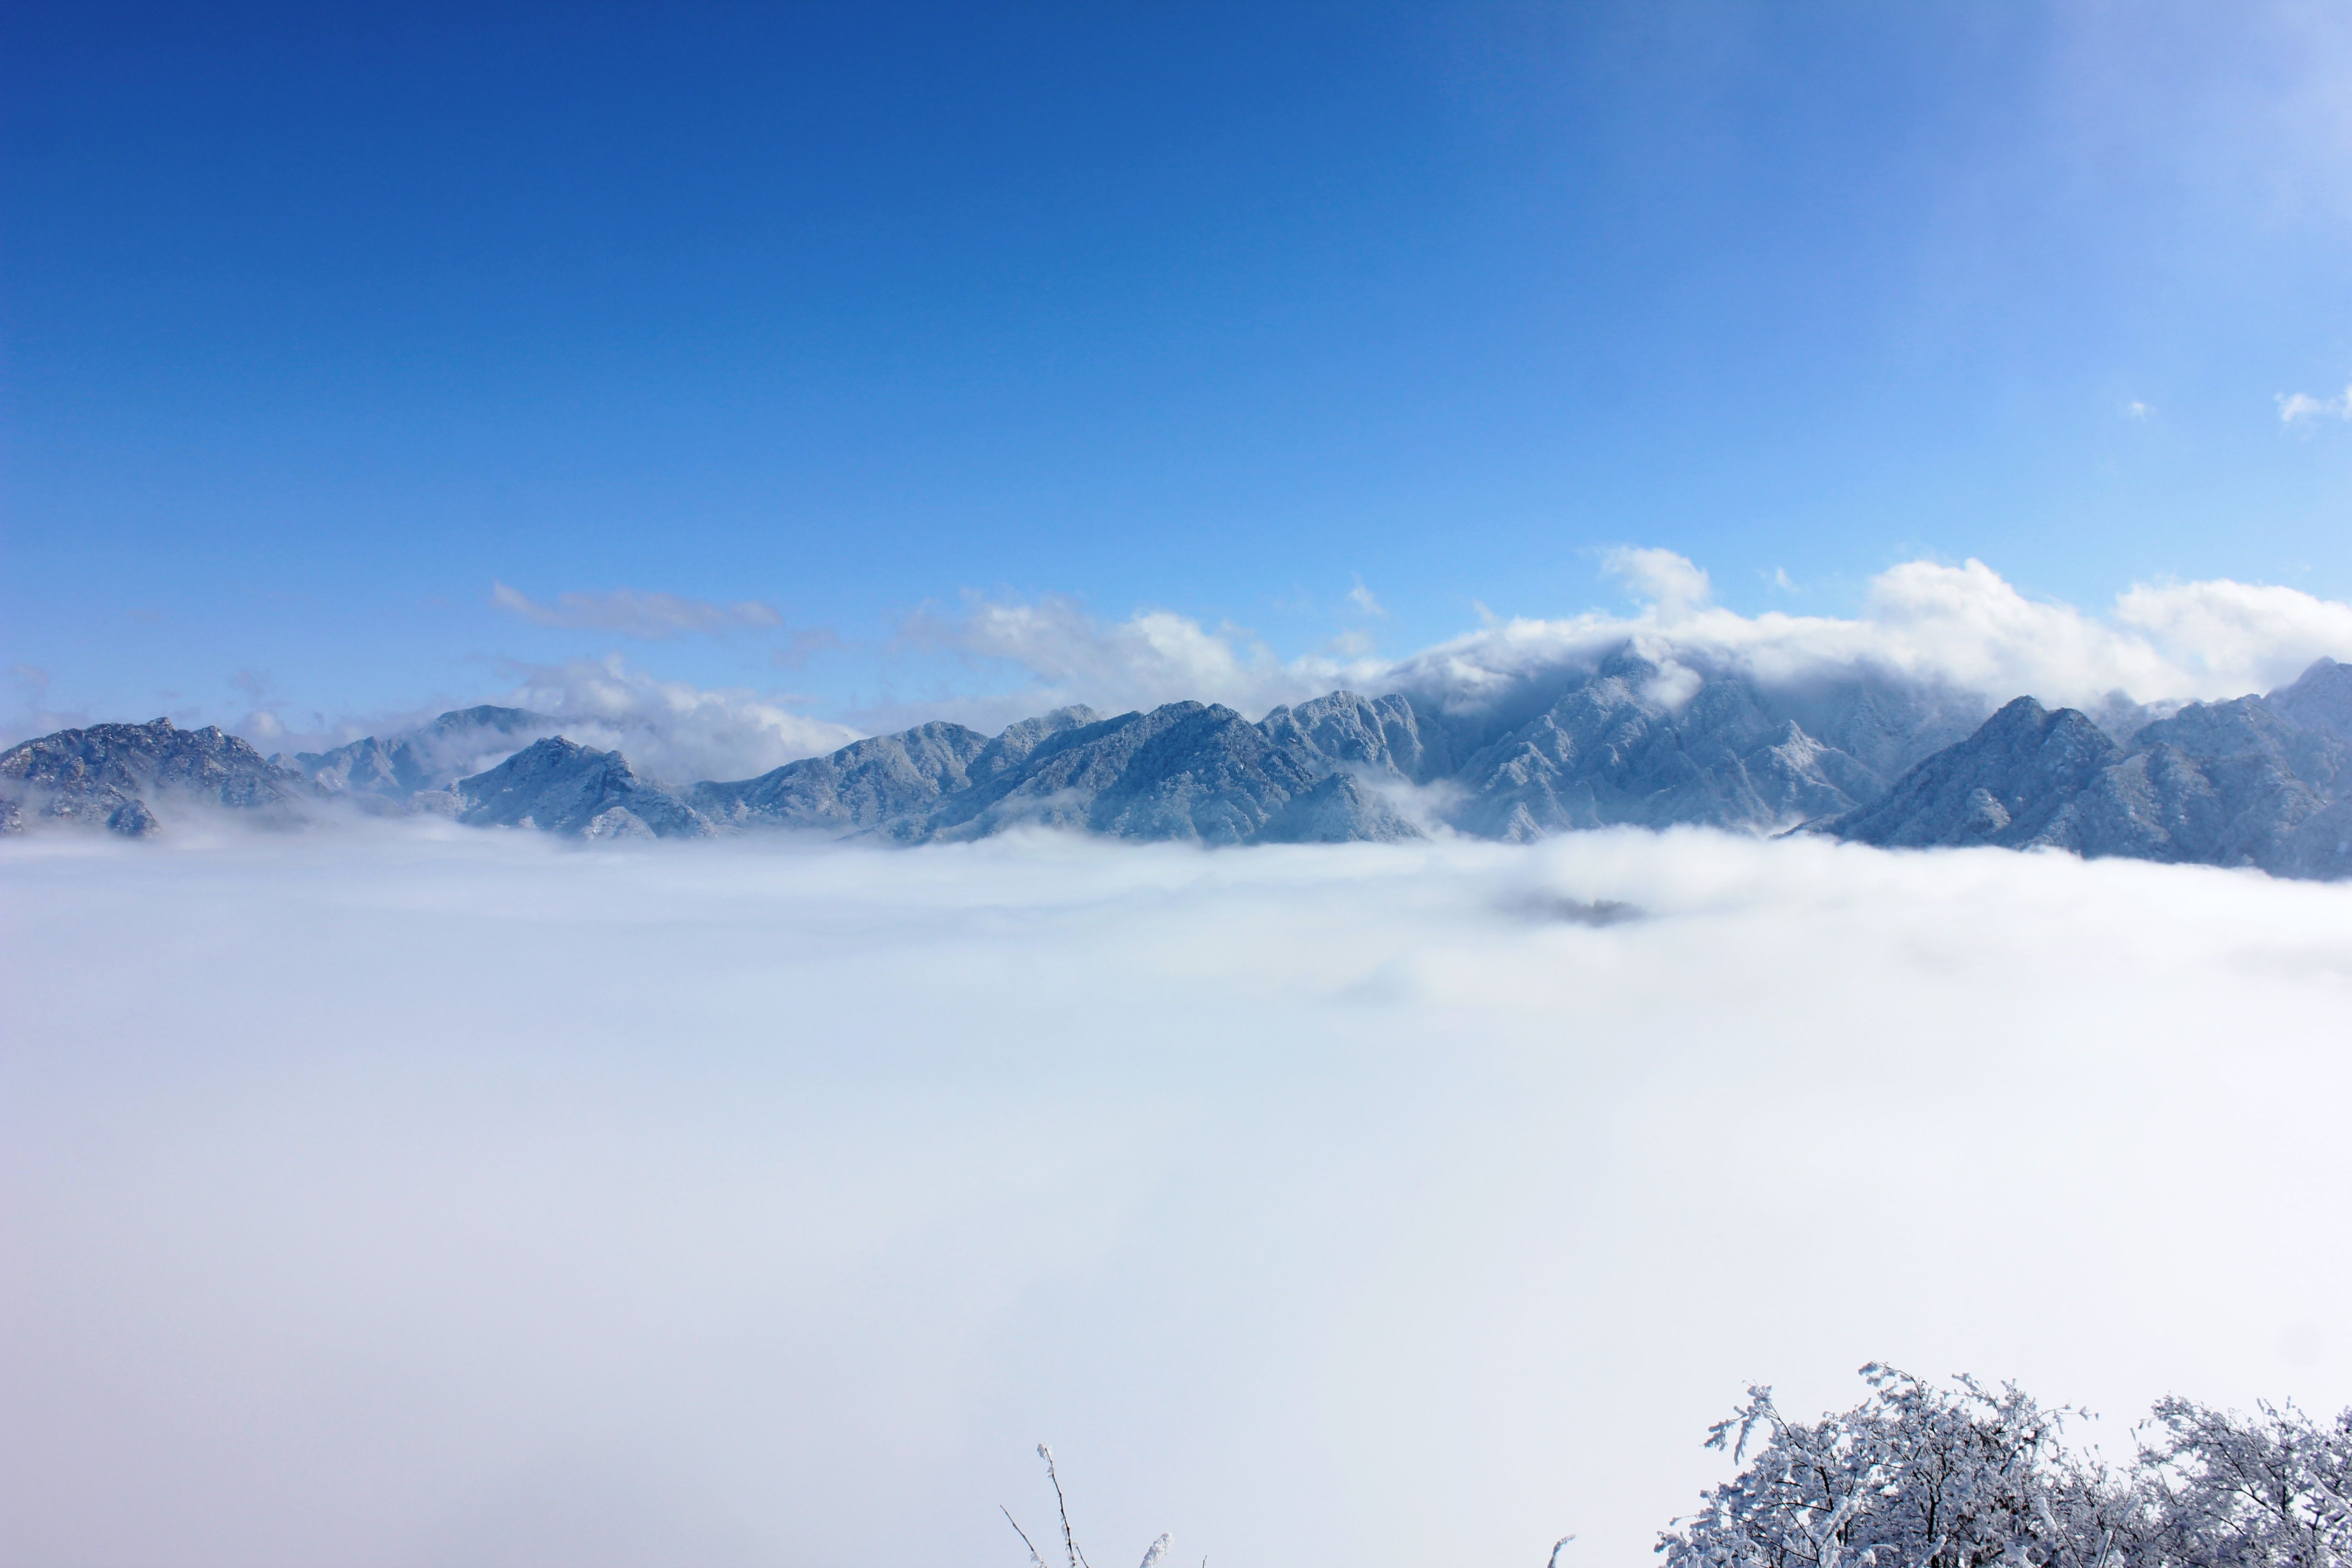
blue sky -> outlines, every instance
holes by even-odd
[[[2352,13],[2325,6],[1710,5],[1520,5],[13,7],[0,44],[0,647],[22,708],[106,717],[363,714],[512,689],[519,668],[616,651],[665,679],[802,693],[811,711],[847,718],[1002,678],[906,633],[910,615],[1064,595],[1112,621],[1145,608],[1246,628],[1284,658],[1334,644],[1403,652],[1498,614],[1555,615],[1612,600],[1601,552],[1624,542],[1688,554],[1731,607],[1850,610],[1870,575],[1906,559],[1981,557],[2029,595],[2098,607],[2134,582],[2226,577],[2352,597]],[[679,635],[605,606],[566,615],[560,596],[624,592],[726,606]]]

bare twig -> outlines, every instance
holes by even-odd
[[[1070,1568],[1092,1568],[1076,1543],[1066,1510],[1066,1503],[1050,1448],[1041,1441],[1036,1450],[1045,1463],[1055,1492]]]
[[[1546,1568],[1558,1568],[1559,1555],[1562,1549],[1569,1543],[1577,1538],[1573,1533],[1559,1538],[1552,1548]]]
[[[1042,1559],[1034,1543],[1003,1505],[1000,1505],[1001,1510],[1024,1542],[1028,1550],[1034,1568],[1045,1568]]]

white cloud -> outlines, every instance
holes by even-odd
[[[1133,1551],[1162,1530],[1212,1562],[1534,1563],[1570,1530],[1594,1563],[1631,1560],[1726,1462],[1698,1440],[1756,1377],[1799,1412],[1851,1402],[1862,1360],[1980,1373],[2102,1410],[2112,1452],[2155,1394],[2352,1404],[2352,1252],[2319,1245],[2352,1201],[2339,1125],[2352,1084],[2340,1022],[2352,990],[2352,889],[2203,869],[1989,852],[1908,855],[1688,833],[1578,835],[1530,848],[1463,843],[1213,853],[1043,837],[902,853],[743,842],[585,854],[530,836],[366,823],[343,833],[122,846],[54,838],[0,847],[0,888],[21,908],[0,963],[15,1027],[0,1113],[10,1418],[0,1426],[0,1507],[26,1561],[495,1563],[1018,1562],[997,1506],[1052,1517],[1029,1445],[1051,1439],[1089,1549]],[[1601,929],[1540,912],[1603,899],[1648,912]]]
[[[973,595],[954,616],[929,609],[908,621],[902,635],[914,646],[950,650],[973,661],[1013,667],[1030,678],[1031,685],[987,702],[988,712],[1008,719],[1066,703],[1081,701],[1108,711],[1187,700],[1226,703],[1255,716],[1276,703],[1297,700],[1355,679],[1376,679],[1385,664],[1373,658],[1316,655],[1286,663],[1248,632],[1229,625],[1212,630],[1192,617],[1163,610],[1139,610],[1123,621],[1104,623],[1072,597],[1051,595],[1030,601],[991,600]]]
[[[955,613],[929,609],[906,622],[903,641],[1020,678],[986,694],[949,691],[882,704],[853,715],[865,727],[809,716],[803,698],[746,689],[712,689],[660,679],[618,658],[514,668],[518,686],[492,700],[556,712],[575,740],[621,749],[655,777],[744,777],[876,731],[944,717],[988,729],[1072,701],[1113,712],[1183,699],[1226,703],[1252,717],[1341,687],[1373,694],[1403,689],[1463,707],[1585,668],[1631,641],[1670,667],[1662,695],[1679,697],[1700,668],[1737,668],[1770,685],[1865,675],[1930,682],[1996,702],[2024,693],[2052,703],[2095,704],[2118,689],[2144,702],[2225,698],[2277,688],[2322,655],[2352,660],[2352,605],[2284,586],[2223,580],[2134,584],[2101,614],[2024,595],[1984,563],[1906,562],[1873,578],[1857,616],[1747,615],[1713,604],[1708,574],[1686,558],[1664,550],[1618,550],[1605,563],[1643,599],[1638,612],[1500,620],[1480,605],[1481,628],[1402,658],[1381,658],[1360,630],[1286,660],[1247,630],[1153,608],[1106,622],[1066,596],[1006,601],[971,595]],[[437,707],[295,734],[274,706],[248,715],[246,732],[284,750],[314,750],[428,719]],[[20,672],[21,734],[44,732],[76,716],[49,710],[43,679]]]
[[[1375,616],[1384,616],[1389,613],[1364,583],[1360,575],[1356,575],[1353,580],[1353,585],[1346,597],[1361,614]]]
[[[559,595],[551,604],[535,600],[503,583],[494,583],[490,604],[538,626],[598,630],[639,639],[658,640],[684,634],[719,635],[732,629],[781,627],[783,619],[772,606],[755,600],[723,605],[662,593],[621,589],[606,593],[571,592]]]
[[[1285,661],[1249,634],[1160,610],[1104,623],[1073,599],[969,600],[959,616],[930,612],[908,624],[909,640],[1022,670],[1030,683],[986,700],[950,700],[870,716],[882,724],[952,712],[978,724],[999,723],[1064,702],[1083,701],[1110,710],[1186,699],[1224,702],[1252,716],[1341,687],[1371,693],[1407,689],[1473,705],[1519,685],[1591,665],[1631,641],[1664,661],[1736,667],[1771,685],[1865,674],[1934,683],[1998,702],[2026,693],[2051,703],[2091,704],[2119,689],[2142,701],[2227,698],[2285,684],[2321,654],[2352,660],[2352,605],[2286,587],[2222,580],[2132,586],[2101,616],[2062,603],[2030,599],[1982,562],[1900,563],[1872,580],[1859,616],[1745,615],[1713,604],[1708,574],[1672,551],[1612,551],[1603,563],[1644,600],[1640,612],[1500,621],[1398,660],[1381,659],[1355,642]]]
[[[2148,416],[2150,412],[2148,405],[2144,402],[2135,400],[2126,404],[2125,412],[2127,417],[2139,421],[2145,421]]]
[[[2221,581],[2137,586],[2118,596],[2110,617],[2097,617],[2068,605],[2029,599],[1980,561],[1954,565],[1923,561],[1896,565],[1872,580],[1861,615],[1851,618],[1793,616],[1772,610],[1752,617],[1715,606],[1694,607],[1706,575],[1678,555],[1646,551],[1618,569],[1641,574],[1654,603],[1631,618],[1597,612],[1562,619],[1519,619],[1464,637],[1402,660],[1383,676],[1402,686],[1471,702],[1550,670],[1586,665],[1635,637],[1658,655],[1736,665],[1769,683],[1786,684],[1841,674],[1875,673],[1938,683],[1997,700],[2029,693],[2049,702],[2088,703],[2119,689],[2142,700],[2227,698],[2290,681],[2319,654],[2352,658],[2352,606],[2285,587]]]
[[[742,689],[710,689],[655,678],[615,655],[601,659],[576,659],[554,666],[518,667],[519,684],[504,700],[510,705],[549,713],[561,721],[561,732],[583,744],[623,751],[641,773],[675,783],[751,777],[793,760],[834,750],[864,733],[852,727],[793,710],[780,695]]]
[[[490,767],[541,734],[561,733],[580,743],[623,752],[640,773],[672,784],[755,776],[790,761],[835,750],[867,731],[802,711],[809,700],[793,693],[739,688],[709,688],[658,678],[618,655],[546,665],[509,662],[503,669],[511,685],[496,692],[443,699],[401,710],[354,715],[299,731],[281,727],[266,733],[249,716],[245,732],[266,749],[288,752],[325,751],[368,735],[388,737],[426,723],[440,712],[481,703],[526,709],[551,716],[551,724],[517,732],[511,742],[472,752],[449,751],[438,760],[463,774]]]
[[[1679,620],[1689,611],[1703,608],[1712,602],[1712,587],[1708,574],[1684,556],[1664,549],[1620,546],[1605,552],[1601,559],[1602,570],[1624,583],[1641,599],[1651,605],[1660,620]]]
[[[2352,419],[2352,386],[2348,386],[2343,395],[2323,400],[2302,393],[2278,395],[2276,398],[2282,422],[2289,425],[2315,418]]]

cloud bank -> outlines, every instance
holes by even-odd
[[[34,1563],[1022,1563],[999,1502],[1034,1527],[1051,1510],[1029,1445],[1055,1443],[1084,1542],[1134,1552],[1162,1530],[1218,1563],[1534,1562],[1565,1531],[1593,1562],[1628,1562],[1724,1468],[1698,1441],[1753,1377],[1803,1411],[1850,1403],[1862,1360],[1984,1373],[2109,1412],[2106,1443],[2157,1394],[2352,1403],[2352,1257],[2326,1244],[2352,1198],[2339,1122],[2351,1091],[2352,887],[2005,852],[1917,856],[1688,833],[1579,835],[1530,848],[1467,844],[1216,853],[1033,837],[908,854],[750,844],[596,854],[428,824],[131,847],[63,840],[0,846],[0,974],[15,1026],[0,1065],[0,1534]]]
[[[898,647],[965,667],[920,700],[895,699],[816,717],[807,695],[669,680],[619,655],[548,664],[509,662],[505,689],[297,732],[259,700],[239,729],[265,750],[322,750],[370,733],[386,734],[448,708],[486,700],[552,711],[581,742],[621,749],[654,776],[677,781],[747,777],[876,731],[945,718],[986,730],[1076,701],[1110,713],[1189,700],[1224,703],[1251,717],[1343,687],[1375,695],[1401,689],[1453,707],[1505,701],[1514,693],[1570,679],[1629,641],[1696,683],[1696,667],[1746,674],[1769,686],[1861,679],[1924,683],[1977,698],[1987,710],[2018,695],[2098,710],[2117,692],[2146,704],[2228,698],[2284,685],[2322,655],[2352,661],[2352,605],[2284,586],[2223,579],[2134,584],[2099,613],[2026,595],[1981,561],[1903,563],[1871,579],[1856,615],[1743,614],[1717,604],[1708,573],[1670,550],[1622,547],[1602,559],[1636,606],[1553,617],[1483,618],[1479,628],[1402,658],[1376,655],[1360,629],[1287,659],[1245,628],[1150,607],[1108,620],[1066,595],[1022,600],[971,595],[956,607],[926,606],[901,624]],[[549,624],[638,626],[639,633],[776,623],[764,605],[714,606],[659,595],[566,595],[551,608],[500,588]],[[52,704],[45,673],[21,667],[13,677],[22,709],[6,731],[17,739],[94,717]],[[809,631],[776,654],[787,665],[830,638]],[[1387,612],[1360,584],[1352,605],[1374,620]],[[173,709],[175,722],[205,723],[194,709]]]
[[[1344,685],[1370,694],[1402,689],[1463,705],[1494,700],[1520,684],[1583,668],[1632,639],[1661,660],[1681,658],[1739,669],[1769,685],[1865,678],[1923,682],[1978,695],[1991,704],[2031,694],[2049,704],[2095,705],[2118,690],[2143,703],[2228,698],[2284,685],[2321,655],[2352,659],[2352,605],[2287,587],[2223,579],[2135,584],[2101,614],[2026,596],[1984,563],[1907,562],[1871,579],[1860,613],[1851,617],[1738,612],[1717,605],[1707,573],[1671,550],[1621,548],[1606,553],[1602,564],[1639,602],[1639,609],[1502,621],[1399,659],[1323,651],[1286,662],[1245,632],[1155,609],[1108,623],[1062,597],[1024,602],[974,598],[953,616],[929,611],[909,627],[920,642],[1022,674],[1027,684],[991,705],[1010,715],[1081,700],[1109,710],[1188,698],[1226,703],[1252,716]]]

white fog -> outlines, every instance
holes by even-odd
[[[2352,885],[2004,851],[1909,854],[1680,831],[1571,834],[1530,848],[1465,843],[1208,852],[1036,836],[904,853],[754,840],[589,852],[530,836],[405,823],[320,834],[182,833],[155,845],[36,837],[0,847],[0,969],[13,1047],[0,1057],[2,1511],[23,1560],[59,1564],[1018,1563],[1053,1506],[1032,1445],[1054,1444],[1088,1555],[1108,1568],[1170,1530],[1179,1563],[1518,1563],[1633,1562],[1728,1463],[1699,1442],[1755,1379],[1803,1413],[1851,1403],[1863,1361],[2002,1378],[2105,1414],[2087,1434],[2117,1454],[2151,1398],[2352,1404],[2352,1184],[2337,1111],[2352,1087]]]

